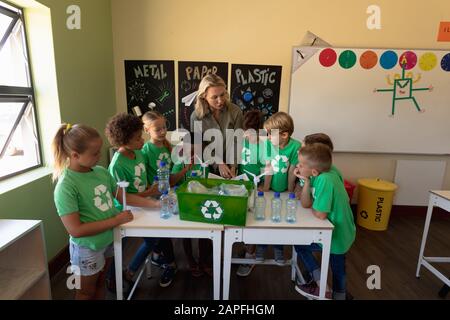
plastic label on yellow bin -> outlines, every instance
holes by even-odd
[[[359,189],[358,194],[357,221],[358,225],[359,225],[370,230],[381,231],[386,230],[388,226],[393,199],[395,190],[397,189],[397,185],[388,181],[377,179],[359,179],[358,182]]]

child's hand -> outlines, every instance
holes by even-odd
[[[296,177],[301,178],[302,176],[300,172],[300,169],[297,167],[296,166],[293,172]]]
[[[157,209],[161,208],[161,202],[158,200],[153,199],[149,199],[150,202],[149,207],[153,208],[157,208]]]
[[[133,215],[131,211],[130,210],[126,210],[121,212],[116,216],[116,220],[117,219],[119,224],[122,224],[127,223],[133,220]]]

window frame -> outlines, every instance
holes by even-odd
[[[23,118],[28,105],[30,102],[33,115],[34,126],[36,130],[37,150],[38,159],[37,164],[5,175],[0,177],[0,181],[16,176],[43,166],[43,158],[41,140],[39,130],[39,125],[36,101],[35,96],[33,76],[31,70],[31,61],[27,35],[27,30],[23,13],[23,9],[4,0],[0,0],[0,14],[4,14],[13,18],[2,39],[0,39],[0,50],[1,50],[9,37],[19,19],[22,24],[25,48],[27,56],[27,68],[29,80],[29,87],[21,87],[0,85],[0,102],[24,102],[18,116],[13,126],[10,131],[4,146],[0,151],[0,158],[3,156],[15,132]],[[4,4],[16,8],[19,12],[15,12],[1,5]]]

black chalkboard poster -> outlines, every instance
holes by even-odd
[[[179,109],[179,127],[190,131],[190,117],[193,111],[194,111],[196,91],[198,90],[198,86],[202,78],[206,75],[211,73],[219,75],[224,81],[226,85],[228,82],[228,63],[220,62],[192,62],[180,61],[178,64],[178,86],[179,97],[178,101]]]
[[[279,106],[279,101],[282,66],[259,65],[233,64],[231,75],[231,101],[240,107],[243,112],[254,109],[259,109],[264,115],[265,120],[274,113],[278,112]]]
[[[125,60],[125,75],[126,83],[127,109],[129,113],[133,113],[139,116],[150,110],[154,110],[159,112],[164,115],[168,122],[168,130],[176,130],[176,124],[175,99],[174,61],[138,60]]]

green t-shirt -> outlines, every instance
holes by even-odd
[[[265,164],[262,157],[261,152],[264,146],[261,142],[259,143],[251,143],[246,139],[244,139],[243,146],[241,154],[241,164],[239,164],[239,175],[243,174],[245,173],[250,180],[253,181],[253,177],[249,174],[245,172],[245,170],[250,172],[256,175],[260,175],[265,166]],[[261,180],[262,182],[263,178],[262,176]]]
[[[164,161],[171,169],[172,163],[171,158],[171,154],[167,148],[163,146],[164,147],[158,147],[150,142],[146,142],[141,150],[144,157],[147,173],[147,183],[152,184],[155,176],[157,175],[157,170],[159,167],[161,161]]]
[[[111,175],[115,178],[116,182],[123,181],[129,182],[129,186],[125,189],[127,193],[137,193],[144,192],[147,187],[147,175],[146,171],[144,158],[140,150],[134,150],[135,159],[131,159],[118,152],[115,153],[108,168]],[[117,208],[121,211],[123,207],[117,199],[114,199],[114,203]]]
[[[270,161],[273,171],[271,183],[271,190],[278,192],[285,192],[288,188],[288,175],[289,167],[298,164],[298,151],[301,147],[301,143],[291,137],[286,146],[282,149],[273,146],[269,139],[266,140],[265,145],[265,160]]]
[[[56,185],[54,192],[54,199],[57,210],[59,216],[67,215],[75,212],[79,213],[81,222],[86,223],[104,220],[108,219],[114,216],[119,212],[113,204],[113,198],[116,191],[116,183],[108,171],[104,167],[96,166],[90,172],[82,173],[66,169]],[[78,245],[86,247],[96,251],[106,247],[113,242],[113,231],[110,229],[98,234],[90,236],[76,238],[71,236],[71,240]]]
[[[185,181],[191,177],[193,171],[197,174],[197,177],[202,177],[203,173],[203,169],[200,164],[193,164],[193,165],[190,170],[187,171],[185,175],[179,182],[180,183],[184,182]],[[184,162],[180,161],[182,162],[178,162],[173,165],[171,173],[174,174],[181,172],[185,166]],[[208,176],[209,172],[209,167],[205,167],[205,173],[206,177]]]
[[[313,189],[313,204],[312,206],[314,210],[327,213],[327,218],[334,226],[331,244],[331,253],[336,254],[345,254],[350,248],[355,239],[356,229],[355,227],[353,214],[350,207],[348,196],[341,177],[335,172],[330,171],[321,173],[314,181],[311,185]]]

